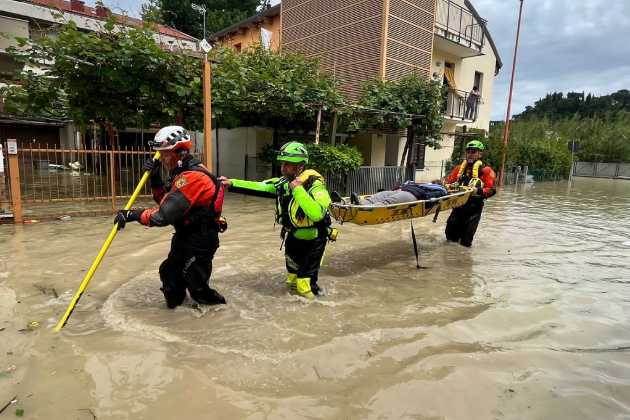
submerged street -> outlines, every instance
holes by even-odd
[[[157,270],[168,251],[172,228],[145,228],[135,223],[120,232],[63,332],[52,332],[111,228],[113,217],[82,218],[20,226],[0,225],[0,408],[16,394],[19,400],[2,414],[9,419],[19,406],[29,419],[150,419],[162,418],[273,419],[623,419],[630,415],[630,182],[578,178],[571,184],[564,182],[509,186],[488,201],[472,249],[445,242],[443,234],[447,213],[434,225],[429,217],[413,221],[425,269],[416,270],[408,221],[375,226],[340,225],[339,241],[328,245],[319,281],[327,293],[312,303],[288,294],[278,228],[273,224],[273,200],[228,194],[224,211],[229,223],[214,261],[211,284],[227,298],[227,306],[198,307],[189,300],[174,312],[165,308]]]

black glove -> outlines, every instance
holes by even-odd
[[[117,224],[117,230],[125,229],[124,228],[127,222],[131,222],[135,221],[139,223],[141,214],[145,210],[140,208],[140,209],[123,210],[119,210],[114,220],[114,224]]]
[[[148,158],[143,165],[143,171],[150,171],[150,181],[151,187],[155,188],[165,185],[160,175],[160,164],[159,160],[155,160],[152,158]]]
[[[219,233],[223,233],[228,229],[228,225],[227,221],[224,217],[220,216],[217,220],[217,222],[219,229]]]
[[[152,156],[151,158],[147,159],[143,165],[143,170],[146,171],[151,171],[151,175],[155,175],[154,174],[159,172],[160,163],[159,160],[154,160]]]

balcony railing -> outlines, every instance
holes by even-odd
[[[479,109],[480,98],[471,97],[470,92],[453,89],[448,89],[447,93],[445,97],[445,102],[443,108],[443,115],[447,118],[454,120],[459,120],[473,122],[477,120]]]
[[[437,5],[436,28],[436,33],[441,36],[454,42],[476,50],[481,51],[484,45],[485,39],[485,34],[482,24],[486,22],[479,22],[475,16],[468,10],[450,0],[438,0]]]

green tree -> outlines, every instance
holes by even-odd
[[[183,32],[199,38],[203,38],[203,16],[192,8],[192,4],[202,5],[207,9],[206,24],[207,35],[216,32],[255,14],[258,8],[268,6],[268,1],[262,0],[149,0],[142,7],[142,15],[143,19],[154,21],[174,27]]]
[[[163,19],[161,10],[159,0],[146,0],[146,2],[141,5],[141,15],[143,20],[147,22],[158,23],[162,23]]]
[[[42,39],[32,45],[21,39],[26,50],[13,50],[14,56],[33,67],[44,68],[44,73],[29,71],[20,75],[21,85],[8,88],[3,92],[9,112],[51,116],[72,119],[83,128],[92,121],[117,128],[146,126],[153,123],[163,125],[177,121],[191,129],[200,129],[202,125],[202,111],[201,60],[181,53],[164,51],[155,44],[151,31],[140,29],[115,30],[111,23],[103,33],[83,33],[72,24],[61,28],[57,36]],[[306,132],[314,130],[317,111],[327,112],[343,103],[343,98],[333,78],[319,70],[318,62],[306,60],[302,55],[273,53],[260,47],[238,54],[229,49],[213,50],[213,104],[214,122],[226,127],[258,125],[274,128],[274,147],[279,148],[280,131],[295,130]]]
[[[320,71],[318,62],[305,59],[302,55],[289,53],[274,53],[259,46],[238,54],[230,49],[221,49],[214,52],[213,91],[213,109],[223,127],[256,125],[274,128],[274,147],[279,149],[279,130],[313,131],[317,112],[320,108],[326,113],[343,105],[344,99],[334,79],[328,74]]]
[[[55,36],[46,36],[35,42],[19,38],[20,48],[10,50],[14,58],[25,63],[31,69],[19,75],[21,86],[8,87],[3,93],[9,112],[47,115],[72,119],[81,127],[95,121],[118,128],[146,126],[151,123],[171,123],[177,119],[192,128],[201,127],[201,73],[200,60],[181,53],[165,51],[157,45],[150,30],[142,28],[116,28],[113,20],[109,20],[101,32],[84,32],[79,30],[73,22],[61,26]]]
[[[585,95],[585,92],[568,92],[566,95],[559,92],[550,93],[543,98],[535,102],[534,106],[528,106],[524,112],[514,116],[515,120],[522,120],[546,118],[553,120],[557,120],[577,117],[584,118],[588,118],[605,115],[614,112],[630,112],[630,91],[623,89],[609,95],[605,95],[598,97],[591,94]]]
[[[511,134],[506,156],[506,168],[517,166],[528,166],[531,173],[537,174],[544,179],[552,177],[567,177],[571,166],[571,154],[567,146],[567,137],[558,128],[556,124],[548,120],[537,120],[524,122],[515,122],[511,124]],[[500,167],[503,151],[503,124],[492,127],[487,143],[488,147],[484,160],[498,171]]]
[[[363,157],[359,150],[352,146],[346,145],[336,145],[307,143],[306,145],[309,155],[309,161],[307,168],[316,170],[323,173],[338,174],[344,174],[351,170],[359,168],[363,163]],[[270,145],[265,147],[260,156],[263,161],[270,163],[275,163],[277,156],[277,150]]]
[[[345,173],[361,166],[363,162],[363,158],[360,152],[354,147],[346,145],[340,145],[334,146],[326,144],[312,144],[307,144],[307,148],[309,153],[309,163],[308,167],[315,169],[321,172],[338,173]]]
[[[391,130],[408,129],[408,134],[404,158],[408,165],[414,165],[420,158],[420,154],[424,153],[424,146],[439,147],[441,139],[441,131],[443,123],[442,108],[443,97],[441,86],[416,75],[409,75],[397,81],[382,81],[378,80],[367,83],[358,102],[359,106],[351,116],[351,127],[355,129],[366,128],[370,129]]]

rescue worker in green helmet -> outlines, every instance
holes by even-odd
[[[292,141],[285,144],[278,153],[277,159],[281,164],[282,177],[274,178],[260,182],[231,179],[220,176],[219,180],[233,192],[276,198],[276,220],[282,227],[282,237],[285,242],[285,257],[288,274],[287,285],[290,291],[311,300],[322,291],[318,285],[318,273],[327,242],[331,234],[331,218],[328,211],[331,199],[322,176],[314,170],[304,168],[308,163],[308,151],[302,143]]]
[[[474,193],[466,204],[453,210],[447,221],[445,235],[448,241],[457,242],[466,247],[471,247],[476,232],[481,218],[485,199],[489,198],[496,194],[495,182],[496,178],[495,171],[481,160],[485,145],[480,141],[474,140],[467,143],[466,148],[466,157],[458,167],[457,165],[443,182],[448,186],[467,186],[474,189]]]

